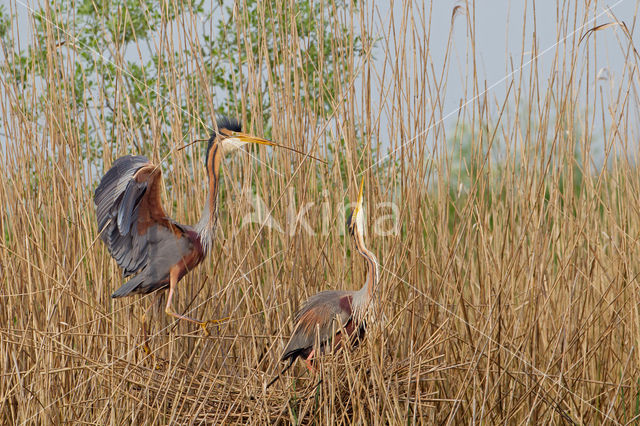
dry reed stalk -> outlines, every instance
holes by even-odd
[[[203,146],[177,152],[187,141],[205,136],[219,104],[205,72],[200,22],[186,7],[179,21],[163,19],[150,47],[134,43],[133,49],[164,53],[168,61],[158,71],[169,87],[165,98],[154,96],[155,87],[144,87],[147,121],[132,127],[143,106],[126,102],[128,66],[123,47],[114,40],[110,52],[119,87],[113,100],[101,90],[106,77],[97,71],[82,78],[95,80],[97,89],[80,96],[71,83],[83,45],[74,39],[73,27],[56,27],[51,3],[43,3],[45,39],[24,40],[27,34],[11,27],[9,39],[32,45],[45,55],[46,69],[30,69],[24,78],[39,90],[24,92],[5,68],[0,99],[4,145],[0,151],[0,271],[0,418],[3,423],[221,423],[388,424],[411,423],[634,423],[640,418],[640,387],[638,254],[640,180],[637,165],[637,59],[630,37],[633,27],[628,21],[617,41],[629,65],[608,92],[600,85],[595,38],[614,33],[622,24],[597,27],[591,20],[599,9],[583,9],[566,0],[557,3],[557,41],[550,73],[539,64],[540,42],[528,36],[535,30],[524,25],[519,51],[524,53],[506,67],[505,96],[499,97],[479,78],[474,1],[452,6],[451,31],[446,46],[432,45],[430,4],[396,3],[384,17],[373,4],[341,9],[332,0],[321,5],[338,13],[333,29],[349,28],[347,39],[335,39],[310,74],[299,69],[302,40],[291,25],[258,28],[259,42],[275,44],[277,65],[265,54],[249,56],[233,84],[246,89],[238,105],[222,106],[245,120],[248,131],[263,132],[262,107],[255,92],[270,97],[274,140],[330,160],[327,169],[283,151],[251,151],[225,163],[218,241],[209,260],[182,282],[174,304],[201,318],[232,318],[206,339],[189,325],[169,322],[159,308],[153,312],[151,345],[156,359],[146,358],[140,349],[139,317],[149,303],[162,304],[153,296],[113,301],[108,296],[120,283],[120,272],[98,239],[91,193],[103,169],[82,160],[86,153],[108,165],[118,156],[134,151],[172,165],[164,174],[168,212],[182,222],[193,224],[204,201]],[[295,366],[268,392],[262,387],[281,367],[278,358],[290,332],[292,315],[302,299],[325,288],[360,288],[365,268],[344,231],[343,204],[355,195],[355,177],[366,173],[370,245],[380,258],[385,324],[353,352],[326,356],[316,377]],[[262,224],[241,225],[247,212],[254,211],[253,192],[265,200],[267,212],[280,224],[288,224],[289,210],[314,202],[306,218],[317,234],[280,232]],[[400,233],[382,237],[372,233],[379,202],[396,202]],[[324,76],[328,62],[348,71],[317,103],[299,95]],[[261,17],[292,20],[289,4],[261,2],[254,13]],[[251,14],[240,5],[228,22],[228,31],[249,35]],[[462,84],[465,105],[453,115],[444,106],[452,85]],[[94,123],[101,150],[88,144],[79,122]],[[595,168],[591,144],[601,139],[607,167]],[[353,34],[363,34],[363,56],[354,51]],[[116,112],[113,125],[101,120],[108,107]],[[434,62],[432,49],[444,49],[444,62]],[[466,32],[465,45],[456,44],[454,32]],[[462,67],[467,79],[457,82],[454,67]],[[207,105],[208,116],[196,115],[200,104]],[[26,7],[20,2],[10,2],[8,11]],[[175,70],[190,69],[191,80]],[[322,108],[326,101],[333,106],[329,115]]]

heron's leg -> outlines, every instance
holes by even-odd
[[[167,302],[165,310],[167,314],[176,318],[189,321],[199,325],[204,331],[207,336],[211,335],[210,334],[207,328],[208,323],[217,324],[225,321],[230,318],[225,318],[217,320],[204,321],[192,318],[178,313],[173,310],[171,303],[174,291],[177,284],[178,279],[176,274],[172,271],[170,275],[170,280],[169,293],[167,298]]]
[[[153,355],[153,354],[149,346],[148,341],[147,319],[149,312],[153,305],[153,301],[145,310],[142,316],[141,321],[141,325],[143,337],[143,349],[147,355]]]
[[[305,360],[306,365],[309,370],[311,373],[315,373],[316,371],[311,362],[312,359],[315,352],[315,349],[312,349],[312,350],[308,356]]]

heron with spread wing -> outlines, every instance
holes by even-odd
[[[313,371],[312,361],[315,356],[332,349],[336,350],[344,346],[346,342],[356,343],[365,336],[365,318],[373,310],[374,294],[378,281],[378,262],[375,256],[364,244],[363,179],[360,186],[358,200],[347,222],[350,234],[353,238],[358,252],[365,259],[367,266],[367,277],[365,283],[359,291],[341,290],[331,290],[318,293],[307,300],[296,314],[294,330],[281,358],[281,362],[289,360],[289,364],[266,386],[269,387],[287,370],[291,367],[297,358],[303,358],[309,370]]]
[[[101,238],[107,247],[109,252],[123,271],[123,278],[132,277],[112,294],[113,299],[136,294],[145,294],[164,289],[169,289],[165,310],[168,315],[200,325],[208,335],[207,324],[215,321],[202,321],[177,313],[172,306],[172,300],[179,280],[201,263],[213,245],[217,218],[217,199],[222,157],[248,143],[276,146],[273,142],[241,132],[239,121],[223,117],[217,120],[218,129],[209,140],[205,159],[208,195],[199,222],[193,226],[183,225],[168,217],[161,203],[161,171],[159,166],[151,164],[145,156],[125,156],[117,159],[102,179],[95,192],[94,202],[97,210],[97,220]],[[143,318],[143,331],[145,335],[145,349],[149,350],[146,344],[145,314]]]

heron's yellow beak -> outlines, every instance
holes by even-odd
[[[272,141],[240,132],[234,132],[233,137],[243,142],[262,144],[276,147],[285,149],[310,158],[323,163],[327,165],[326,161],[320,159],[316,157],[298,150],[294,148],[278,144]]]
[[[266,139],[251,135],[241,132],[229,132],[225,134],[229,137],[237,140],[244,143],[251,143],[272,146],[285,149],[313,159],[322,163],[327,164],[326,161],[320,159],[311,155],[300,151],[294,148],[278,144],[272,141]]]
[[[360,185],[358,198],[356,207],[358,211],[362,210],[363,200],[363,189],[365,177],[364,175],[363,177]]]
[[[255,136],[240,132],[233,132],[232,137],[237,139],[243,142],[250,143],[260,144],[272,146],[277,146],[277,144],[269,140],[265,139]]]

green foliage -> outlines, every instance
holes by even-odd
[[[74,123],[86,145],[81,155],[92,162],[101,156],[103,146],[126,137],[126,143],[135,144],[138,152],[149,152],[156,143],[164,150],[168,140],[181,140],[190,133],[208,133],[215,113],[237,115],[261,121],[268,136],[272,125],[270,119],[274,100],[269,96],[292,88],[299,102],[310,105],[319,114],[331,113],[338,88],[348,77],[346,55],[351,50],[357,55],[363,55],[361,37],[339,22],[339,12],[355,4],[339,3],[337,8],[322,2],[304,1],[276,5],[258,1],[207,3],[202,0],[157,3],[151,0],[84,0],[57,3],[38,10],[33,14],[35,42],[24,49],[13,45],[10,30],[12,23],[4,8],[0,8],[0,36],[5,52],[0,71],[25,93],[36,92],[44,100],[48,97],[47,74],[52,69],[65,67],[69,60],[73,61]],[[169,28],[182,25],[182,20],[203,22],[197,40],[177,53],[156,47]],[[296,54],[283,55],[274,46],[282,45],[282,38],[289,39]],[[23,108],[37,122],[44,110],[44,102],[41,109]],[[151,114],[160,117],[160,130],[151,128]],[[246,80],[249,73],[259,87],[252,86],[249,94]],[[243,99],[252,103],[252,109],[239,110]],[[261,111],[262,117],[251,117],[251,110]],[[181,123],[181,128],[169,125],[170,121]],[[52,36],[57,47],[51,49]],[[152,139],[160,133],[162,141]],[[274,91],[268,90],[269,80]],[[187,89],[177,91],[176,86]]]
[[[10,22],[10,18],[6,10],[4,5],[0,5],[0,38],[6,38],[9,29],[11,24]]]
[[[346,82],[347,64],[341,60],[346,57],[349,48],[357,55],[363,55],[362,41],[359,35],[350,33],[350,29],[337,23],[340,10],[322,2],[305,1],[301,2],[288,2],[277,5],[256,0],[245,0],[242,5],[242,10],[236,10],[230,5],[225,8],[225,18],[213,37],[205,36],[205,57],[215,59],[210,68],[215,85],[227,93],[229,105],[238,105],[246,87],[233,81],[229,76],[238,74],[252,60],[262,62],[254,64],[255,72],[264,74],[259,100],[263,123],[269,123],[271,115],[271,101],[268,96],[267,85],[267,66],[274,74],[273,84],[276,92],[281,92],[289,86],[299,94],[299,103],[311,105],[313,110],[329,115],[333,112],[332,102],[340,84]],[[292,50],[298,49],[295,55],[284,55],[273,47],[276,38],[287,38],[291,40]],[[240,32],[234,30],[235,23],[231,18],[237,14],[245,27],[257,30]],[[299,59],[294,63],[290,62],[292,57]],[[340,8],[346,8],[348,4],[340,4]]]

